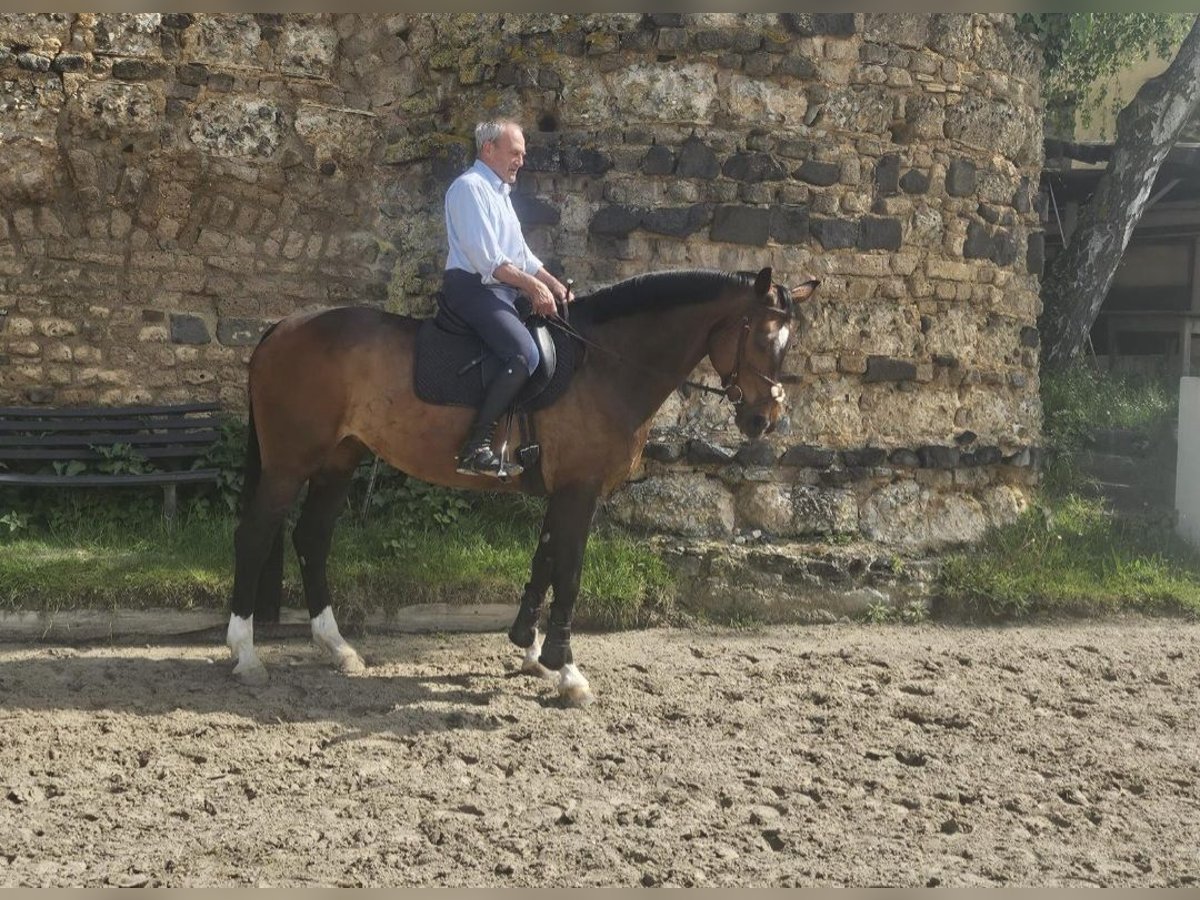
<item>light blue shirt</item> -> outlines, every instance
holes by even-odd
[[[496,280],[493,276],[494,271],[506,262],[530,275],[536,275],[543,265],[530,249],[524,239],[520,223],[511,202],[510,187],[481,160],[476,160],[474,165],[452,183],[445,196],[445,217],[449,249],[445,269],[460,269],[481,275],[483,283],[499,296],[511,302],[519,292],[515,289]]]

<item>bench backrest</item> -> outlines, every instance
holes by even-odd
[[[203,455],[220,436],[219,404],[213,403],[193,403],[164,406],[89,407],[69,408],[0,407],[0,461],[102,460],[106,455],[95,448],[127,443],[139,456],[160,461],[167,467],[184,464]]]

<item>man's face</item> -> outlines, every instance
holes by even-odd
[[[495,141],[485,143],[481,149],[480,158],[496,175],[509,185],[515,184],[517,173],[524,163],[525,151],[525,142],[521,129],[511,126],[506,128]]]

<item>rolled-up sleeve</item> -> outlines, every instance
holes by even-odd
[[[524,270],[527,274],[534,275],[543,268],[543,264],[540,260],[529,247],[525,242],[525,266]]]
[[[498,283],[492,274],[500,265],[512,261],[503,251],[497,226],[489,212],[489,206],[485,197],[477,192],[484,189],[462,179],[452,185],[446,196],[445,207],[449,239],[470,263],[474,271],[480,274],[484,283]]]

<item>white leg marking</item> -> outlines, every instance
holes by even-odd
[[[319,615],[311,619],[311,624],[313,641],[326,650],[332,658],[335,668],[346,674],[356,674],[365,671],[365,664],[357,652],[341,636],[331,608],[327,606]]]
[[[258,658],[253,643],[253,616],[244,619],[232,613],[228,627],[226,643],[237,662],[233,670],[233,675],[241,682],[248,685],[261,685],[266,683],[268,679],[266,669]]]
[[[595,700],[588,681],[573,662],[564,665],[560,671],[558,687],[560,696],[571,706],[578,707],[586,707],[591,705]]]
[[[533,675],[545,679],[550,679],[554,677],[552,672],[544,667],[538,660],[543,642],[543,637],[536,627],[534,633],[534,641],[525,651],[521,669],[522,673]]]

